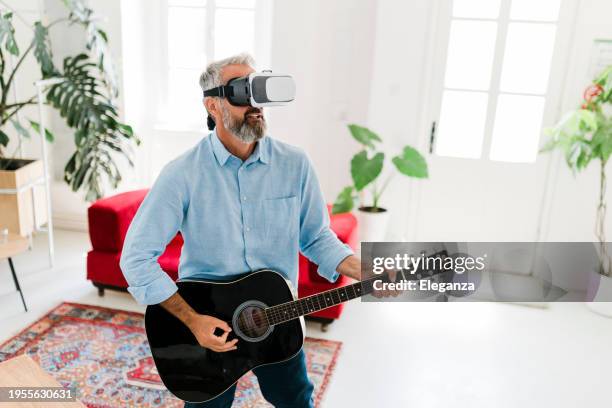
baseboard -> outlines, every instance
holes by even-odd
[[[86,214],[64,213],[53,212],[53,223],[54,229],[60,229],[76,231],[84,232],[88,232],[88,222]]]

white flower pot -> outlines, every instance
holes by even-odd
[[[389,218],[389,211],[379,208],[380,212],[375,212],[365,211],[371,207],[360,207],[357,213],[360,242],[381,242],[385,240]]]
[[[600,277],[599,286],[595,297],[593,302],[586,302],[587,307],[596,313],[604,316],[612,318],[612,296],[612,277],[602,276],[604,275],[599,275]]]

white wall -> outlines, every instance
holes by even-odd
[[[425,69],[431,9],[431,0],[422,0],[400,1],[382,0],[378,2],[375,41],[374,65],[371,81],[371,95],[368,108],[368,126],[379,134],[385,143],[385,152],[388,157],[384,176],[395,170],[388,159],[394,155],[398,154],[404,145],[411,145],[423,153],[425,137],[422,133],[423,95],[426,89],[427,73]],[[402,239],[407,237],[406,227],[409,223],[408,217],[415,217],[414,210],[410,211],[414,204],[414,183],[420,183],[400,175],[390,184],[382,199],[382,205],[390,210],[392,217],[389,228],[388,239]]]
[[[270,133],[275,137],[305,149],[314,163],[326,199],[331,203],[342,188],[350,182],[350,159],[359,147],[346,128],[347,123],[354,122],[363,124],[367,123],[367,111],[370,98],[376,18],[376,0],[340,0],[332,1],[318,0],[305,2],[283,1],[276,0],[274,10],[274,24],[272,38],[272,67],[279,72],[288,72],[295,76],[297,87],[296,101],[286,107],[269,109],[270,119]]]

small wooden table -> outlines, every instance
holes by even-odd
[[[28,355],[21,355],[0,363],[0,387],[62,387],[59,383],[39,366]],[[39,408],[55,407],[60,408],[86,407],[76,399],[75,401],[55,402],[0,402],[0,408],[9,407],[22,408],[26,407]]]
[[[16,288],[20,295],[25,311],[28,311],[24,297],[15,270],[11,257],[26,251],[29,246],[29,240],[17,234],[11,233],[5,235],[0,232],[0,259],[8,258],[10,268]]]

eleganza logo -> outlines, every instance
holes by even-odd
[[[398,242],[366,242],[361,245],[362,270],[363,278],[361,282],[363,293],[382,291],[400,292],[398,297],[383,297],[363,296],[362,301],[492,301],[515,302],[589,301],[612,301],[612,286],[606,284],[611,278],[599,274],[600,266],[599,243],[570,242],[554,243],[514,242],[495,243],[437,242],[411,243]],[[608,253],[612,253],[612,244],[608,242]]]

